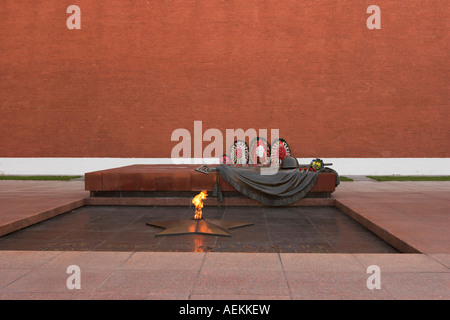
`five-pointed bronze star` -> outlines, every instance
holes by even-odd
[[[166,229],[156,234],[155,236],[159,236],[183,234],[202,234],[222,236],[231,236],[228,230],[234,228],[242,227],[246,226],[253,225],[253,223],[233,221],[220,220],[214,219],[192,219],[185,220],[172,220],[157,222],[148,222],[145,224],[152,226],[163,228]]]

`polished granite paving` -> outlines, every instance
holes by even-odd
[[[242,221],[254,223],[253,225],[230,230],[231,237],[191,234],[186,235],[154,236],[163,229],[146,225],[146,222],[193,218],[194,207],[143,207],[121,206],[86,206],[7,235],[0,238],[0,250],[101,251],[151,251],[174,252],[246,252],[333,253],[398,253],[398,251],[335,207],[297,207],[283,208],[249,207],[208,207],[203,210],[204,218]]]

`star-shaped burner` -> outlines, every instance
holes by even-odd
[[[204,234],[220,236],[231,236],[229,229],[247,226],[252,225],[252,223],[245,222],[216,220],[217,219],[196,219],[192,218],[187,220],[172,220],[157,222],[148,222],[145,224],[152,226],[163,228],[166,229],[156,234],[156,236],[174,235],[183,234]]]
[[[202,234],[222,236],[231,236],[228,229],[230,229],[252,225],[252,223],[245,222],[216,220],[217,219],[203,219],[202,216],[203,201],[207,196],[207,191],[203,191],[195,197],[192,202],[195,206],[195,213],[194,218],[186,220],[172,220],[157,222],[148,222],[145,224],[152,226],[163,228],[166,229],[156,234],[155,236],[175,235],[182,234]]]

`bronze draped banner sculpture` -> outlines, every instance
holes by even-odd
[[[230,165],[222,164],[214,168],[210,168],[206,166],[199,167],[195,170],[207,174],[214,170],[238,191],[242,194],[265,205],[272,206],[281,206],[293,203],[305,197],[308,192],[312,189],[317,181],[319,172],[333,172],[336,176],[336,187],[340,182],[337,172],[324,166],[332,164],[323,164],[320,159],[315,159],[312,163],[317,160],[320,160],[321,166],[314,168],[308,165],[304,168],[300,168],[296,159],[288,156],[285,160],[291,160],[295,162],[288,165],[284,164],[289,162],[284,160],[280,167],[275,173],[268,175],[261,174],[261,166],[250,166]]]
[[[238,191],[244,195],[263,204],[271,206],[278,206],[287,205],[303,198],[313,187],[317,180],[318,172],[310,171],[300,171],[298,168],[294,169],[280,169],[275,174],[269,175],[261,175],[260,171],[262,167],[237,167],[226,165],[219,165],[216,169],[223,179],[229,183]]]

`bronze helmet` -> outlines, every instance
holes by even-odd
[[[296,158],[291,156],[287,156],[282,160],[281,167],[279,168],[284,169],[297,169],[299,168],[299,164]]]

